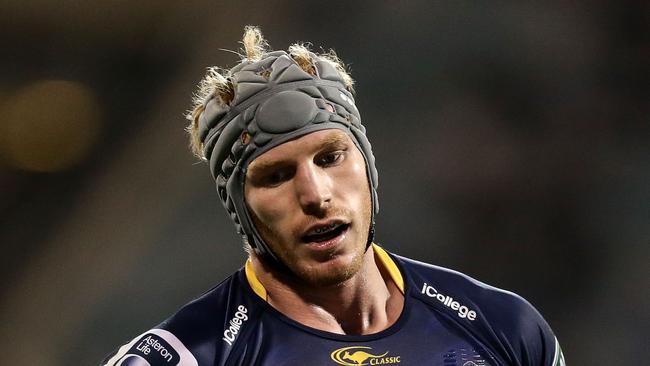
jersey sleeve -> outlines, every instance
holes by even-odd
[[[494,302],[492,307],[482,309],[483,314],[490,322],[490,326],[503,350],[514,364],[525,366],[565,366],[564,357],[558,341],[550,327],[540,313],[526,300],[515,294],[498,290],[499,293],[492,294]]]
[[[561,347],[556,337],[555,339],[555,347],[554,356],[552,364],[554,366],[566,366],[566,365],[563,353]]]
[[[162,329],[152,329],[133,339],[133,340],[119,348],[105,359],[100,366],[198,366],[197,361],[193,355],[177,337],[169,331]]]

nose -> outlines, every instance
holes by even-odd
[[[322,168],[312,163],[308,163],[298,169],[294,178],[295,189],[298,201],[302,209],[305,214],[320,217],[324,217],[331,205],[332,197],[332,179]]]

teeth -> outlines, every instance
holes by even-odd
[[[331,230],[338,225],[334,224],[334,223],[332,224],[318,228],[312,231],[312,232],[316,234],[320,234]]]

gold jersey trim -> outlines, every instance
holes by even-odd
[[[257,295],[266,301],[267,301],[267,291],[258,279],[253,269],[252,260],[251,262],[250,258],[246,261],[245,268],[245,274],[250,286]]]
[[[373,243],[372,245],[376,256],[379,260],[383,266],[389,273],[393,281],[400,290],[403,295],[405,291],[404,279],[399,269],[392,259],[384,249],[377,245],[378,244]]]

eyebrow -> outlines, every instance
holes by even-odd
[[[341,148],[348,145],[348,141],[345,134],[333,132],[326,136],[326,137],[322,143],[320,144],[316,150],[320,151],[325,150],[337,148]]]
[[[325,137],[322,142],[315,147],[313,151],[317,151],[334,150],[343,148],[348,146],[348,141],[344,133],[340,133],[332,132]],[[250,164],[248,170],[251,175],[253,175],[264,172],[268,169],[272,169],[276,168],[281,167],[287,164],[285,160],[276,160],[278,161],[266,162],[257,162],[253,165],[251,170]]]

